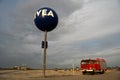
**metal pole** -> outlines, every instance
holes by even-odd
[[[45,78],[46,77],[45,73],[46,69],[46,47],[47,35],[47,31],[45,31],[44,34],[44,54],[43,67],[43,77]]]

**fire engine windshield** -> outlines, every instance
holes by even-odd
[[[81,64],[86,64],[95,63],[97,61],[93,60],[83,60],[82,59]]]

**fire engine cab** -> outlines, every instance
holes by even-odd
[[[95,59],[85,59],[81,60],[81,64],[80,62],[81,66],[81,69],[83,74],[90,72],[91,74],[95,74],[93,73],[98,72],[102,74],[106,71],[106,61],[103,59],[97,58]]]

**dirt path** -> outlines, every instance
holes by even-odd
[[[44,79],[39,79],[42,80],[120,80],[120,70],[119,72],[117,71],[112,71],[110,72],[106,72],[105,74],[101,74],[89,75],[91,74],[84,75],[70,76],[57,77],[53,77],[49,78],[51,77]]]
[[[82,75],[81,72],[75,72],[75,73],[73,76],[72,73],[71,71],[56,71],[50,70],[52,71],[47,71],[47,78],[43,79],[45,78],[42,78],[42,71],[40,70],[34,70],[22,71],[8,70],[10,71],[6,70],[4,71],[0,71],[0,80],[120,80],[120,71],[113,70],[109,71],[108,70],[105,74],[101,74],[89,75],[91,74]]]

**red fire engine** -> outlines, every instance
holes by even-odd
[[[106,61],[103,59],[97,58],[95,59],[87,59],[81,60],[81,65],[82,73],[84,74],[88,72],[89,72],[93,74],[96,72],[98,72],[102,74],[106,71]]]

